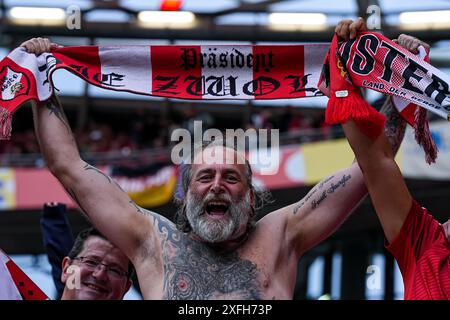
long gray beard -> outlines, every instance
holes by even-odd
[[[229,195],[220,195],[218,196],[209,194],[204,198],[198,197],[189,190],[187,194],[186,205],[186,215],[194,233],[207,242],[214,243],[219,243],[228,240],[232,240],[240,236],[242,232],[235,234],[239,229],[245,231],[248,223],[252,216],[252,210],[250,196],[250,191],[241,199],[233,202]],[[226,214],[227,219],[215,220],[208,219],[205,208],[207,203],[213,199],[216,200],[224,200],[231,204],[230,205]]]

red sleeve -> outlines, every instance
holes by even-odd
[[[409,213],[399,233],[392,242],[386,246],[396,259],[406,284],[408,278],[414,273],[416,263],[424,252],[436,241],[438,241],[440,224],[431,216],[425,208],[423,208],[414,200]]]

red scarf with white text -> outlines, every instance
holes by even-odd
[[[371,89],[393,96],[394,105],[407,122],[414,128],[417,142],[424,148],[427,163],[434,162],[437,156],[437,149],[430,132],[426,116],[426,109],[448,119],[450,110],[449,77],[445,74],[428,64],[428,57],[423,47],[419,48],[421,53],[417,56],[402,48],[390,40],[377,33],[364,32],[359,34],[356,39],[339,44],[337,36],[333,37],[329,52],[326,57],[319,87],[329,98],[326,114],[326,121],[330,123],[343,123],[350,118],[354,119],[362,131],[373,139],[383,131],[385,118],[371,107],[361,96],[358,87]]]

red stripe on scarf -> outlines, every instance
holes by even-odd
[[[24,300],[47,300],[49,299],[45,293],[10,259],[6,264],[6,265],[17,288],[19,292]]]
[[[204,85],[201,72],[200,46],[151,46],[152,83],[152,94],[157,96],[192,99],[202,99],[202,94],[204,90]]]
[[[265,95],[261,99],[276,99],[282,96],[294,98],[304,97],[306,94],[303,89],[304,73],[304,46],[253,46],[253,79],[261,78],[261,81],[255,81],[255,84],[264,86],[259,89],[263,92],[271,92]],[[275,85],[269,82],[268,78],[272,79],[279,87],[275,90]],[[262,97],[257,94],[259,90],[255,90],[255,99],[260,99]],[[290,56],[296,57],[294,59],[285,59]]]
[[[66,69],[70,71],[91,83],[97,85],[101,85],[102,82],[101,65],[99,54],[99,48],[96,46],[82,46],[78,47],[67,47],[58,49],[52,52],[55,58],[64,63],[58,64],[57,67],[64,65]]]

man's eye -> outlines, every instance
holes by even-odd
[[[120,270],[115,268],[109,268],[109,271],[116,276],[120,276],[124,273]]]
[[[98,265],[100,263],[94,260],[89,259],[85,259],[84,262],[86,265],[94,267]]]
[[[227,180],[232,181],[238,181],[237,177],[233,176],[229,176],[228,175]]]

